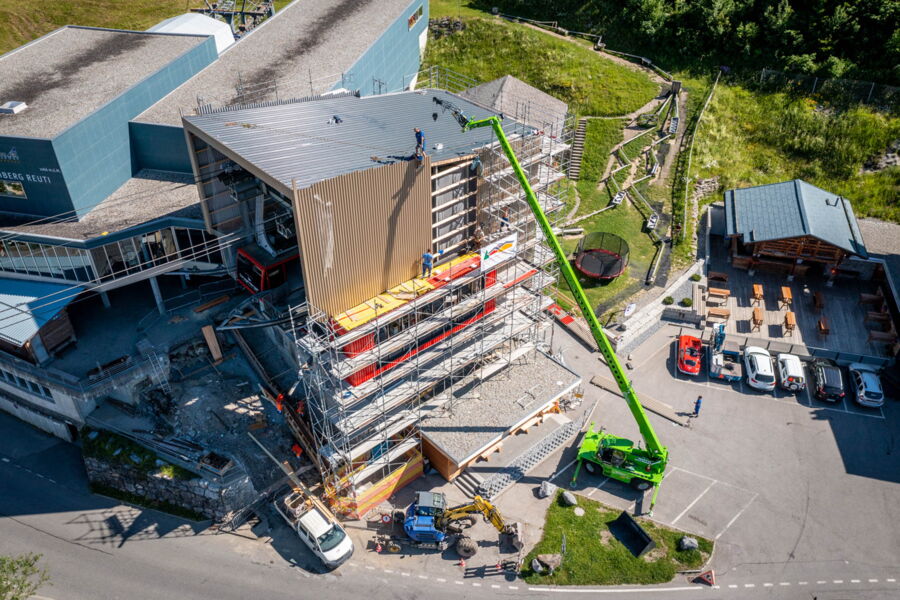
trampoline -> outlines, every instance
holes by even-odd
[[[622,274],[628,264],[629,250],[627,242],[617,235],[607,232],[596,232],[585,235],[579,242],[576,253],[575,263],[579,271],[589,277],[600,279],[613,279]]]

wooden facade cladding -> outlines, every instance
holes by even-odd
[[[800,258],[805,260],[821,262],[831,264],[839,264],[847,255],[846,251],[833,245],[812,236],[803,236],[801,237],[791,238],[753,243],[748,245],[752,255],[757,256],[761,255],[794,259]]]
[[[300,249],[300,258],[308,297],[311,304],[331,315],[336,315],[416,275],[420,266],[420,259],[425,250],[431,247],[431,169],[427,156],[424,164],[408,161],[355,172],[319,182],[308,188],[294,190],[294,214]]]

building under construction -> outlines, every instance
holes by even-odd
[[[556,282],[555,261],[545,246],[519,184],[490,130],[463,131],[442,106],[448,100],[475,118],[498,114],[473,100],[435,89],[365,97],[349,94],[246,108],[214,110],[184,119],[210,231],[218,235],[252,234],[254,242],[237,252],[237,277],[255,294],[254,319],[267,326],[272,343],[298,364],[300,381],[284,405],[287,421],[322,473],[326,493],[337,513],[361,517],[422,473],[428,463],[450,481],[500,448],[510,436],[543,421],[580,383],[580,378],[548,354],[547,289]],[[504,114],[503,123],[548,215],[555,215],[564,204],[551,191],[563,174],[571,129],[569,117],[524,98],[516,112]],[[519,457],[527,463],[567,439],[576,427],[556,416],[555,427]],[[470,490],[493,496],[516,478],[516,465],[489,478],[469,481]],[[424,152],[417,151],[416,127],[424,134]],[[439,76],[431,71],[418,79],[426,86]],[[425,253],[433,255],[433,269],[422,268]]]

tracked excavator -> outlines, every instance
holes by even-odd
[[[447,99],[434,97],[434,101],[453,116],[465,131],[483,127],[491,127],[524,192],[526,200],[555,257],[561,273],[572,293],[599,349],[628,406],[642,436],[644,447],[631,440],[599,430],[595,431],[593,423],[581,442],[576,459],[577,463],[571,483],[573,487],[582,466],[590,473],[599,472],[608,477],[630,485],[642,491],[654,486],[650,507],[652,513],[668,461],[668,449],[661,444],[640,402],[631,382],[626,375],[612,345],[606,336],[569,260],[556,236],[502,127],[502,115],[470,120],[462,110]]]

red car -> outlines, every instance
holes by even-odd
[[[702,347],[702,343],[700,339],[689,335],[681,335],[678,340],[678,351],[677,368],[681,373],[692,376],[696,376],[699,372],[701,367]]]

